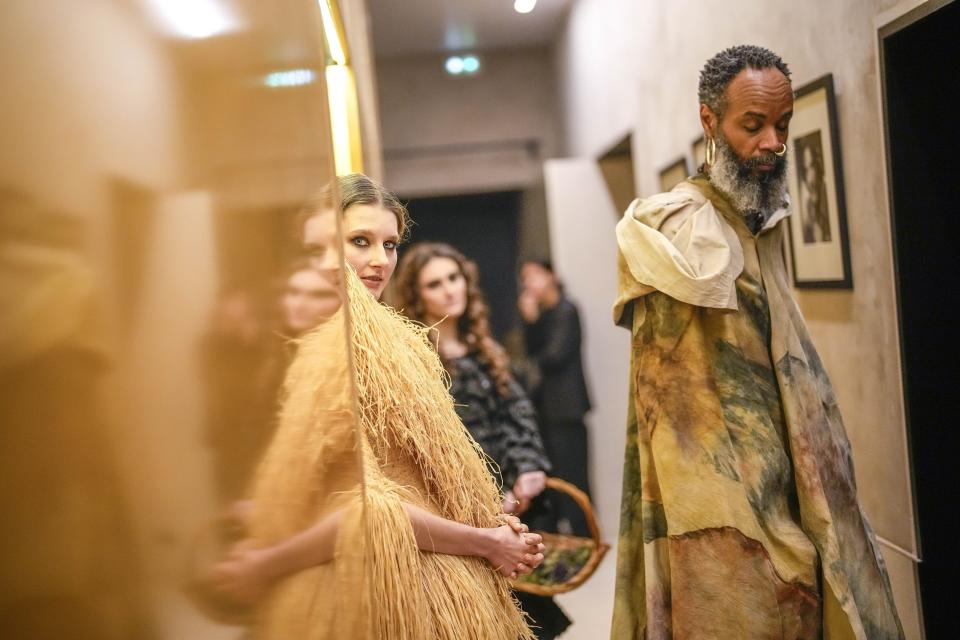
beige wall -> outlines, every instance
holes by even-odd
[[[558,153],[558,112],[550,52],[545,49],[520,49],[481,53],[482,71],[473,77],[452,77],[444,71],[445,55],[415,55],[377,60],[377,83],[386,186],[405,197],[474,193],[503,190],[522,190],[520,258],[547,256],[550,250],[543,187],[543,161]],[[534,153],[524,148],[523,141],[535,141],[539,147]]]
[[[555,62],[563,110],[562,123],[568,155],[593,158],[627,133],[632,131],[638,193],[649,194],[657,192],[657,170],[679,155],[688,154],[691,141],[700,134],[696,93],[699,69],[708,58],[725,47],[746,42],[766,46],[780,53],[792,68],[795,87],[830,72],[834,77],[838,103],[854,287],[853,292],[806,291],[796,294],[838,394],[854,452],[861,501],[878,535],[915,555],[916,547],[905,443],[891,251],[886,203],[875,47],[877,15],[896,4],[891,0],[814,1],[803,3],[760,3],[742,0],[641,3],[628,0],[581,0],[573,9],[559,43]],[[911,558],[888,546],[883,550],[897,570],[892,572],[897,601],[911,637],[918,637],[915,583]]]
[[[453,77],[444,71],[444,55],[423,55],[377,60],[378,86],[387,185],[406,195],[435,195],[526,188],[542,182],[542,160],[555,154],[557,141],[553,76],[549,53],[544,48],[481,53],[482,70],[474,77]],[[473,148],[473,144],[492,145],[533,139],[540,143],[539,157],[516,145],[499,148]],[[461,151],[438,153],[437,146],[469,145]]]

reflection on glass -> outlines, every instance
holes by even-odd
[[[410,637],[529,637],[506,580],[539,545],[498,520],[501,499],[479,451],[459,422],[445,386],[445,372],[423,332],[378,301],[391,279],[407,222],[401,206],[359,175],[335,180],[317,2],[176,4],[191,10],[216,5],[235,18],[228,26],[168,29],[142,3],[110,0],[60,4],[54,13],[43,3],[14,0],[0,4],[0,58],[8,96],[0,126],[0,290],[4,302],[0,316],[0,491],[1,527],[0,637],[106,639],[389,637],[398,629]],[[346,100],[353,94],[352,74],[343,75]],[[435,546],[440,531],[453,532],[442,547]]]
[[[245,632],[235,624],[249,610],[186,596],[183,585],[215,565],[243,535],[255,469],[277,426],[280,388],[300,336],[340,307],[334,286],[304,261],[297,215],[311,195],[333,179],[319,14],[316,2],[163,2],[100,0],[56,5],[14,0],[0,5],[0,69],[5,79],[0,152],[0,475],[0,637],[101,639],[238,638]],[[342,343],[330,359],[345,357]]]

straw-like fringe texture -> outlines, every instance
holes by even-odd
[[[507,581],[481,559],[420,552],[401,548],[409,545],[416,550],[414,533],[400,499],[418,503],[416,490],[400,487],[382,475],[380,464],[387,469],[400,457],[415,464],[428,493],[428,504],[420,504],[451,520],[482,527],[496,526],[501,507],[498,492],[481,450],[459,419],[446,385],[447,373],[427,338],[426,329],[376,301],[352,273],[346,278],[352,318],[351,332],[363,436],[372,453],[364,456],[367,499],[365,535],[368,584],[375,638],[511,640],[533,637],[511,594]],[[423,593],[412,593],[419,581]]]
[[[367,567],[377,624],[375,637],[457,640],[466,638],[514,640],[533,636],[513,598],[506,580],[481,559],[418,552],[409,557],[419,562],[419,575],[401,575],[411,564],[396,558],[406,553],[397,550],[399,527],[407,544],[416,545],[411,525],[399,500],[418,502],[415,490],[388,487],[393,483],[381,475],[380,464],[388,468],[398,456],[414,463],[422,478],[430,501],[421,505],[451,520],[482,527],[496,526],[501,505],[495,481],[489,472],[483,452],[460,421],[445,383],[448,376],[435,350],[429,345],[425,328],[375,300],[352,273],[346,279],[352,317],[351,334],[364,440],[374,453],[364,457],[367,496],[365,536],[369,550],[367,563],[381,563],[395,574],[388,583],[378,583],[375,576],[384,576],[384,569]],[[419,582],[423,591],[415,599],[410,597],[394,606],[384,589],[412,589]],[[408,622],[412,611],[433,628],[417,629],[419,623]],[[425,601],[429,609],[423,611],[417,604]]]
[[[409,518],[395,489],[387,483],[371,478],[366,481],[365,519],[362,535],[366,572],[366,587],[364,591],[364,608],[368,613],[368,638],[394,638],[398,640],[416,640],[433,637],[424,592],[415,587],[421,573],[420,554]]]
[[[376,301],[351,273],[348,284],[353,320],[351,328],[362,426],[376,454],[386,462],[396,446],[415,460],[422,471],[428,492],[444,517],[475,526],[494,526],[500,510],[498,490],[486,464],[484,454],[457,416],[447,385],[439,383],[450,379],[436,352],[427,341],[427,329]]]
[[[288,371],[284,386],[285,396],[276,433],[257,471],[252,493],[255,509],[252,534],[258,539],[270,542],[286,538],[315,523],[329,499],[340,492],[359,489],[361,476],[360,461],[357,455],[357,433],[349,365],[345,320],[341,311],[299,341],[297,356]]]
[[[409,494],[404,489],[374,473],[366,479],[365,523],[363,534],[365,571],[364,607],[368,614],[368,638],[389,638],[393,640],[515,640],[533,637],[509,590],[501,588],[503,579],[482,559],[424,552],[418,550],[412,527],[403,505]]]
[[[447,374],[426,337],[426,330],[374,300],[352,272],[346,275],[351,317],[349,343],[342,311],[302,339],[285,383],[286,396],[277,433],[258,471],[254,487],[254,536],[267,542],[282,540],[304,529],[332,510],[357,504],[362,475],[364,500],[360,538],[353,541],[360,553],[347,555],[348,542],[341,537],[337,543],[335,580],[321,567],[325,580],[303,580],[305,572],[281,583],[264,610],[264,629],[293,629],[272,617],[287,615],[311,621],[309,633],[298,637],[332,637],[346,620],[366,619],[366,637],[405,640],[513,640],[534,638],[510,591],[508,582],[481,559],[420,552],[403,502],[411,502],[444,517],[474,526],[496,526],[501,501],[480,449],[459,420],[444,382]],[[347,346],[352,350],[358,401],[354,404]],[[358,436],[364,453],[361,475]],[[355,625],[350,636],[360,637],[360,625]],[[338,603],[332,612],[321,602]],[[360,583],[348,576],[363,576]],[[332,619],[317,619],[321,612]]]

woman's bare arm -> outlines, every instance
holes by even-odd
[[[303,570],[330,562],[333,558],[342,511],[337,511],[325,517],[311,527],[273,546],[257,549],[250,540],[240,544],[212,571],[211,582],[219,589],[237,600],[251,602],[256,601],[273,582]],[[474,527],[440,517],[414,505],[404,503],[419,548],[423,551],[484,558],[504,575],[512,577],[529,572],[542,562],[543,546],[539,535],[526,532],[526,527],[516,518],[509,519],[506,524],[493,528]]]

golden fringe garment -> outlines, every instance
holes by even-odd
[[[343,513],[333,562],[295,574],[279,583],[261,609],[255,637],[279,640],[295,638],[442,639],[513,640],[534,638],[506,582],[484,559],[420,552],[403,502],[413,504],[448,519],[478,527],[496,527],[501,501],[481,452],[459,420],[446,387],[446,373],[424,330],[375,300],[351,271],[347,276],[349,322],[344,309],[301,340],[285,384],[286,395],[278,431],[255,478],[253,536],[270,544],[291,537],[339,508]]]
[[[772,217],[756,237],[748,230],[742,218],[704,176],[697,176],[658,196],[631,204],[617,228],[620,290],[614,320],[632,331],[630,398],[612,638],[837,639],[885,640],[903,638],[884,564],[874,536],[858,505],[849,444],[832,387],[789,290],[782,251],[784,209]]]

